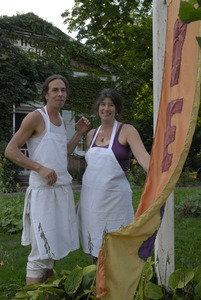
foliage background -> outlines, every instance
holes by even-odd
[[[139,63],[135,73],[131,75],[128,70],[124,71],[126,67],[119,68],[121,61],[118,61],[118,52],[113,60],[107,55],[108,51],[99,53],[86,44],[81,44],[79,41],[73,40],[51,24],[43,20],[31,13],[9,17],[4,16],[0,18],[0,37],[1,35],[0,62],[2,67],[0,70],[0,78],[3,83],[1,90],[0,99],[1,110],[5,112],[6,119],[1,120],[0,133],[0,138],[5,142],[2,148],[5,148],[5,144],[10,139],[12,132],[12,105],[40,99],[40,86],[46,77],[55,73],[60,73],[66,77],[70,84],[70,95],[68,101],[67,108],[75,111],[76,114],[81,113],[90,115],[92,111],[92,105],[99,91],[106,87],[111,87],[117,89],[124,99],[124,111],[121,118],[125,122],[129,122],[136,126],[140,131],[143,117],[146,116],[147,123],[152,124],[152,82],[150,78],[151,88],[145,85],[147,79],[140,75],[136,76],[141,70],[146,68],[142,66],[142,59]],[[43,57],[39,56],[32,52],[24,52],[14,45],[14,41],[20,40],[24,35],[37,49],[43,49]],[[145,138],[152,135],[151,129],[149,125],[143,133],[145,143],[151,150],[152,138]],[[73,76],[73,71],[88,73],[88,76],[81,76],[77,77]],[[72,66],[72,60],[77,62],[76,66]],[[143,70],[144,75],[149,73]],[[135,50],[130,49],[130,52],[135,52]],[[149,77],[152,73],[152,68]]]
[[[62,15],[69,30],[77,32],[77,40],[73,40],[51,24],[31,13],[10,17],[4,16],[0,18],[0,80],[1,84],[0,95],[0,109],[4,116],[0,121],[0,155],[3,159],[4,148],[12,136],[12,125],[13,103],[17,106],[21,103],[28,103],[40,99],[40,86],[46,77],[55,73],[60,73],[68,79],[70,86],[70,94],[65,108],[75,111],[75,116],[85,114],[91,121],[92,127],[96,127],[99,121],[91,115],[94,101],[99,91],[107,87],[115,88],[123,97],[124,101],[123,105],[124,110],[121,116],[121,121],[130,123],[137,128],[148,151],[151,152],[153,137],[153,81],[152,58],[152,1],[144,0],[105,0],[101,1],[91,0],[76,0],[71,12],[66,10]],[[201,111],[199,112],[198,121],[191,148],[184,169],[197,170],[201,165],[200,142]],[[14,43],[22,38],[25,38],[38,49],[43,49],[43,57],[31,52],[24,52]],[[86,73],[88,76],[74,76],[74,72]]]

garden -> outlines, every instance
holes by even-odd
[[[86,255],[79,249],[71,253],[67,257],[56,263],[53,277],[45,284],[37,284],[25,287],[25,273],[27,258],[30,250],[29,246],[25,247],[21,246],[22,217],[24,196],[20,191],[14,194],[2,193],[0,195],[0,299],[94,299],[96,265],[91,262],[90,257]],[[195,178],[191,175],[187,181],[187,174],[182,174],[179,183],[182,185],[184,181],[186,186],[176,188],[174,192],[175,212],[175,271],[170,278],[170,285],[171,289],[168,291],[162,286],[158,286],[154,269],[154,254],[152,254],[146,263],[135,295],[133,299],[201,299],[201,249],[200,245],[201,235],[200,227],[201,205],[201,190],[199,186],[200,181]],[[132,175],[129,179],[134,190],[133,197],[133,201],[134,209],[136,210],[142,192],[142,188],[132,181]],[[79,198],[79,193],[74,193],[75,203]],[[142,178],[142,174],[135,178]],[[195,186],[191,183],[194,182]]]
[[[70,59],[79,57],[88,64],[88,56],[78,43],[71,43],[53,27],[30,14],[10,18],[6,17],[1,19],[1,28],[0,32],[2,36],[1,74],[2,80],[0,103],[1,109],[6,117],[0,119],[0,136],[1,140],[0,151],[0,212],[0,299],[94,299],[96,265],[91,262],[90,257],[86,256],[81,249],[73,252],[54,266],[54,276],[45,284],[38,284],[26,287],[25,282],[27,257],[31,248],[21,246],[22,218],[24,195],[19,189],[17,178],[18,168],[14,166],[2,156],[6,145],[10,139],[12,126],[13,104],[17,105],[38,99],[38,84],[46,75],[49,70],[67,75],[71,86],[71,94],[69,100],[69,107],[78,113],[83,111],[88,114],[97,91],[102,89],[103,83],[98,79],[102,74],[98,69],[96,78],[93,67],[88,69],[90,77],[71,77]],[[136,126],[139,131],[144,133],[145,147],[151,150],[153,128],[152,123],[153,108],[152,89],[153,85],[152,60],[152,34],[151,1],[137,1],[141,4],[136,8],[136,1],[116,1],[121,10],[116,10],[116,15],[110,14],[113,9],[113,3],[102,5],[101,1],[88,1],[88,11],[92,11],[90,5],[94,2],[91,26],[86,26],[85,21],[89,22],[89,15],[76,7],[71,19],[67,12],[62,15],[67,19],[69,29],[75,25],[80,28],[79,32],[80,38],[88,39],[88,44],[101,54],[101,58],[91,55],[91,63],[101,65],[107,61],[112,73],[108,75],[109,80],[108,84],[112,87],[114,83],[110,78],[114,75],[119,78],[119,92],[124,91],[125,103],[124,119]],[[170,278],[170,291],[158,285],[154,269],[154,253],[150,256],[146,263],[141,276],[138,287],[133,299],[192,299],[196,300],[201,299],[201,248],[200,244],[201,236],[200,226],[201,206],[201,183],[194,172],[190,172],[186,167],[196,170],[201,166],[200,141],[201,110],[200,108],[196,128],[188,160],[178,182],[174,192],[175,214],[175,271]],[[50,35],[54,34],[57,38],[56,48],[61,51],[55,51],[54,43],[50,44],[35,37],[35,44],[48,51],[43,59],[36,57],[33,53],[25,54],[20,51],[13,45],[13,41],[19,38],[19,33],[31,29],[36,34]],[[133,204],[136,212],[142,191],[145,175],[142,170],[134,165],[128,177],[133,189]],[[193,0],[182,4],[192,6],[197,2]],[[104,28],[100,20],[101,16],[106,22]],[[190,6],[191,21],[195,19]],[[79,194],[75,193],[75,201],[79,200]],[[85,106],[81,105],[85,98]],[[107,55],[102,57],[102,52]],[[79,71],[87,71],[80,68]],[[201,4],[198,0],[199,9]],[[98,16],[98,20],[93,16]]]

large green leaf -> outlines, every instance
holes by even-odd
[[[195,284],[199,284],[197,283],[201,282],[201,265],[195,268],[194,269],[195,275],[194,273],[193,283]]]
[[[72,271],[67,278],[65,283],[64,286],[65,290],[68,294],[69,295],[73,295],[78,289],[79,288],[82,281],[83,275],[83,269],[78,267],[76,269],[72,270]]]
[[[145,287],[145,296],[149,299],[161,299],[163,297],[163,293],[161,287],[151,282],[148,282]]]
[[[24,291],[20,291],[19,293],[18,291],[13,299],[28,299],[29,298],[29,294],[28,293]]]
[[[38,290],[42,291],[46,293],[51,293],[55,295],[55,296],[58,295],[62,295],[64,294],[64,290],[60,289],[57,288],[49,285],[50,286],[46,286],[45,284],[42,286],[43,285],[39,286]]]
[[[151,280],[151,279],[153,275],[153,266],[151,266],[155,263],[151,261],[151,257],[150,259],[149,257],[145,264],[143,268],[142,275],[144,277],[146,277],[146,280]]]
[[[90,266],[86,266],[83,270],[83,277],[82,286],[83,290],[88,289],[89,289],[92,284],[96,274],[97,266],[95,265],[88,265]]]
[[[34,291],[29,291],[27,292],[31,298],[31,300],[45,300],[46,298],[44,294],[43,295],[43,291],[40,291],[36,290]]]
[[[195,273],[193,269],[178,269],[170,275],[169,282],[170,287],[174,289],[177,288],[181,288],[185,287],[188,283],[190,281],[193,279]]]
[[[195,294],[199,296],[200,299],[201,297],[201,280],[195,287]]]
[[[201,7],[197,8],[195,8],[193,4],[189,3],[190,2],[181,1],[179,13],[179,17],[181,21],[185,24],[188,24],[195,21],[201,20]]]
[[[21,288],[21,290],[25,291],[29,291],[36,290],[38,289],[40,285],[44,285],[40,283],[36,283],[34,284],[26,285]]]

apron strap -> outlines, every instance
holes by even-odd
[[[95,135],[94,136],[89,148],[89,149],[92,148],[93,145],[98,134],[100,130],[101,126],[99,126],[97,130]]]
[[[50,130],[50,122],[49,117],[46,106],[44,108],[46,115],[46,120],[47,120],[46,124],[47,128],[46,127],[48,133]]]
[[[115,120],[113,127],[112,135],[111,136],[109,145],[108,149],[111,149],[112,147],[115,136],[117,126],[118,122]]]
[[[47,124],[47,131],[50,132],[50,121],[46,106],[44,106],[45,113],[46,113],[47,122],[46,126]],[[63,124],[64,126],[63,120],[60,113],[59,112],[59,116],[61,120],[61,124]]]
[[[111,149],[112,147],[115,135],[118,122],[115,120],[113,127],[112,135],[111,136],[109,145],[108,149]],[[101,126],[99,126],[97,130],[95,135],[94,136],[90,146],[91,149],[93,145],[98,134],[100,130]]]

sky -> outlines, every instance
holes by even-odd
[[[4,15],[11,16],[18,14],[16,13],[21,14],[31,12],[38,16],[39,17],[51,23],[55,26],[57,27],[65,33],[74,38],[75,38],[76,34],[77,33],[69,33],[67,30],[67,26],[63,24],[63,20],[64,20],[61,16],[61,15],[66,9],[70,10],[73,6],[74,4],[74,0],[52,0],[54,1],[44,0],[3,0],[5,1],[1,1],[0,10],[0,15]]]

